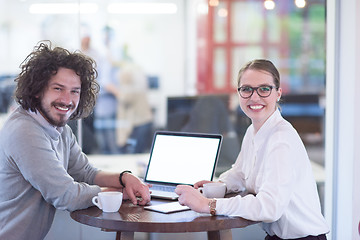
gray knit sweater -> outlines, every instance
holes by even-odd
[[[90,165],[86,156],[82,152],[71,130],[68,126],[61,128],[56,128],[50,125],[41,115],[26,111],[19,106],[9,117],[0,132],[0,239],[12,240],[27,239],[43,239],[49,230],[55,214],[55,208],[70,211],[88,207],[92,205],[91,200],[100,190],[99,186],[91,185],[98,170]]]

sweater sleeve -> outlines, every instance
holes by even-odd
[[[89,184],[94,184],[94,179],[97,173],[98,173],[98,169],[94,168],[90,163],[87,156],[83,153],[81,148],[78,143],[75,136],[72,132],[70,128],[67,126],[67,131],[66,135],[69,136],[69,150],[70,148],[69,159],[68,167],[67,171],[71,177],[73,177],[76,182],[85,182]]]
[[[38,190],[46,201],[58,209],[70,211],[88,207],[92,205],[91,198],[97,194],[100,190],[99,186],[90,185],[82,181],[77,181],[68,173],[67,168],[68,163],[66,159],[71,157],[73,159],[69,162],[70,172],[76,172],[76,176],[77,180],[86,180],[91,183],[97,172],[87,163],[87,159],[79,153],[79,149],[73,147],[68,155],[67,141],[61,138],[55,139],[49,136],[41,126],[31,121],[22,121],[21,124],[14,124],[10,130],[9,139],[6,148],[7,154],[10,163],[21,172],[24,179],[33,187]],[[80,175],[86,176],[81,179]],[[58,141],[65,141],[59,144]],[[78,153],[78,157],[74,156]]]

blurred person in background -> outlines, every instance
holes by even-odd
[[[94,111],[93,125],[95,130],[95,136],[98,147],[97,154],[115,154],[119,152],[116,142],[116,123],[117,101],[116,97],[118,89],[117,85],[116,72],[110,60],[108,59],[107,54],[102,54],[97,50],[92,47],[90,34],[88,29],[84,26],[83,31],[83,36],[81,40],[81,51],[85,54],[95,59],[97,66],[98,76],[97,80],[100,86],[100,90]],[[107,31],[105,31],[105,45],[107,45]],[[89,142],[89,139],[85,140]]]
[[[141,153],[145,152],[151,143],[152,137],[152,126],[153,116],[151,107],[148,98],[148,87],[146,75],[145,76],[143,69],[131,61],[127,61],[123,63],[119,76],[119,89],[117,97],[118,101],[118,106],[117,117],[118,121],[117,136],[118,143],[124,153]]]

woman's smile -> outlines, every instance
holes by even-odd
[[[260,129],[264,122],[273,114],[276,109],[277,105],[276,106],[277,100],[281,95],[281,88],[277,89],[279,90],[274,89],[274,82],[273,78],[271,74],[263,71],[248,69],[243,74],[240,80],[239,88],[245,88],[245,94],[251,93],[249,97],[245,97],[245,98],[240,95],[239,96],[240,107],[244,112],[251,120],[256,130]],[[269,95],[263,97],[259,95],[259,90],[261,94],[267,94],[261,91],[261,86],[270,86],[266,88],[270,90]],[[250,92],[252,89],[252,93]]]
[[[255,104],[253,105],[249,105],[249,108],[253,110],[260,110],[264,108],[264,105]]]

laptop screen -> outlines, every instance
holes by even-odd
[[[183,184],[192,185],[198,181],[203,180],[212,180],[214,173],[222,141],[222,136],[217,134],[179,133],[181,132],[156,132],[154,137],[147,170],[144,181],[152,183],[179,184]]]

